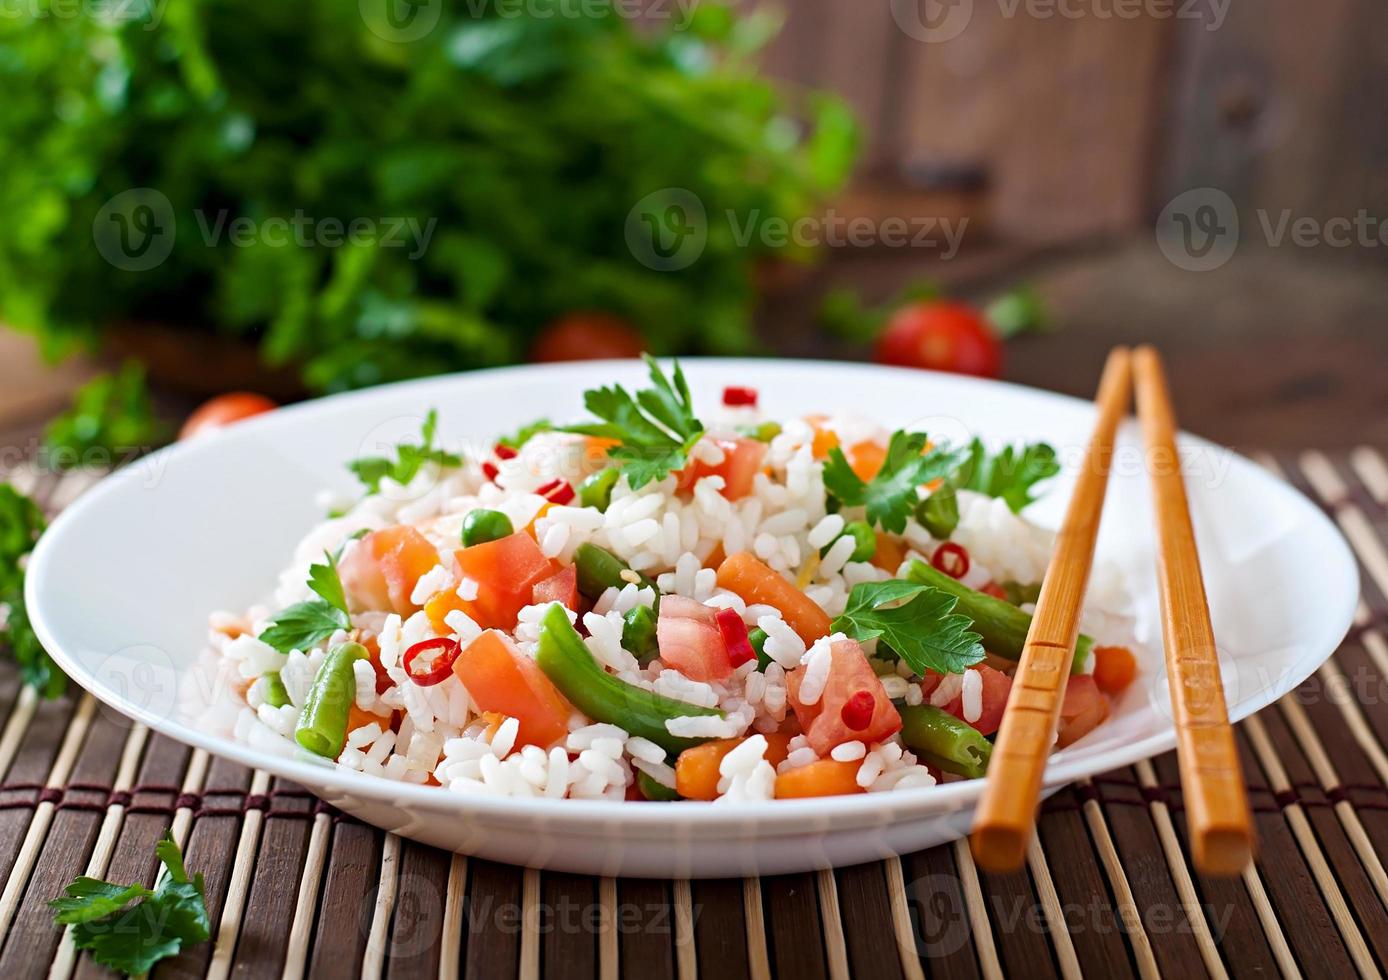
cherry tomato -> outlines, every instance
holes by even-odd
[[[881,363],[989,377],[1000,376],[1002,363],[1002,348],[980,313],[962,302],[933,301],[906,305],[893,314],[877,343],[876,358]]]
[[[197,408],[187,419],[180,430],[179,439],[185,440],[244,419],[273,410],[278,407],[276,403],[263,395],[247,392],[231,392],[210,399]]]
[[[531,350],[531,360],[538,362],[546,362],[637,357],[646,349],[646,343],[639,333],[625,321],[609,314],[597,312],[567,314],[548,324],[536,339]]]

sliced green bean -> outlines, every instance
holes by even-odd
[[[637,770],[636,777],[636,783],[641,793],[648,801],[661,802],[671,802],[683,799],[677,791],[659,782],[642,770]]]
[[[769,635],[759,627],[754,627],[748,631],[749,641],[757,656],[757,670],[764,672],[773,660],[766,654],[764,648]]]
[[[629,566],[614,554],[596,545],[586,542],[575,549],[574,560],[580,593],[595,601],[609,588],[621,589],[631,582],[623,573],[631,573]],[[650,586],[659,598],[659,591],[652,580],[636,573],[637,583],[643,587]]]
[[[264,701],[272,707],[278,708],[290,703],[290,698],[278,671],[265,674],[264,678],[266,682]]]
[[[363,645],[348,641],[335,647],[327,653],[307,693],[295,732],[295,740],[305,750],[326,758],[335,759],[341,754],[345,742],[348,717],[357,692],[353,663],[369,656]]]
[[[633,654],[641,664],[646,664],[658,654],[657,636],[657,618],[652,609],[643,605],[635,606],[625,614],[621,642],[623,647]]]
[[[710,739],[673,736],[666,727],[665,721],[695,715],[724,717],[720,710],[670,699],[627,683],[609,673],[598,663],[568,619],[567,611],[556,605],[544,614],[534,661],[549,679],[572,704],[595,721],[614,724],[631,734],[646,738],[673,754]]]
[[[971,778],[980,778],[985,775],[993,744],[975,728],[934,705],[904,706],[899,711],[903,724],[901,733],[903,741],[921,758],[944,771]]]

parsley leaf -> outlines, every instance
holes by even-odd
[[[654,357],[643,355],[649,367],[653,388],[639,390],[634,397],[619,385],[588,390],[584,396],[585,407],[604,422],[564,427],[563,431],[615,439],[620,443],[607,451],[616,462],[633,490],[654,481],[686,466],[688,453],[704,432],[703,424],[694,416],[688,384],[677,361],[674,365],[672,381],[665,376]]]
[[[1058,474],[1061,468],[1054,449],[1046,443],[1036,443],[1018,447],[1008,446],[994,456],[989,455],[980,440],[974,438],[965,457],[949,481],[957,487],[980,492],[992,497],[1003,499],[1014,513],[1018,513],[1037,499],[1031,492],[1035,485]]]
[[[0,485],[0,641],[18,665],[24,682],[50,698],[60,696],[66,688],[67,678],[42,647],[32,629],[24,602],[24,562],[46,525],[42,510],[30,499],[6,482]]]
[[[160,960],[177,954],[185,947],[209,940],[211,928],[205,904],[203,875],[188,877],[179,848],[167,833],[155,849],[167,872],[153,890],[139,884],[124,886],[82,876],[67,886],[63,896],[48,903],[55,912],[55,925],[71,925],[73,942],[77,949],[90,950],[97,963],[132,976],[146,974]]]
[[[958,673],[982,660],[985,654],[979,634],[971,631],[972,619],[954,612],[958,599],[939,589],[903,580],[861,583],[853,587],[844,613],[833,622],[832,628],[860,641],[879,638],[888,645],[919,675],[929,670],[939,673]]]
[[[282,653],[295,649],[307,651],[340,629],[350,629],[350,613],[337,567],[338,554],[324,553],[328,564],[314,564],[309,567],[308,587],[322,598],[291,605],[280,612],[258,639]]]
[[[379,493],[381,480],[387,476],[402,485],[408,483],[420,470],[425,462],[433,461],[445,467],[456,467],[462,465],[462,459],[458,455],[436,448],[433,443],[437,425],[437,411],[430,408],[422,427],[420,445],[400,444],[395,447],[396,458],[392,460],[385,457],[365,457],[350,461],[346,465],[365,486],[369,494]]]
[[[831,449],[824,467],[824,484],[829,493],[846,506],[866,506],[867,520],[890,532],[901,533],[917,502],[917,488],[951,473],[959,462],[956,454],[937,446],[928,448],[927,434],[898,431],[892,433],[882,467],[870,482],[865,482],[855,473],[840,448]]]

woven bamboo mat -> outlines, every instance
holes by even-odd
[[[1368,448],[1335,457],[1316,452],[1267,462],[1325,507],[1349,538],[1361,563],[1365,589],[1355,627],[1335,657],[1296,691],[1238,727],[1261,843],[1260,857],[1241,879],[1205,880],[1189,867],[1176,762],[1171,754],[1063,790],[1046,803],[1026,871],[1008,876],[980,875],[962,843],[856,868],[737,881],[612,880],[533,871],[447,854],[368,827],[319,802],[300,787],[183,747],[101,708],[79,691],[48,703],[21,689],[11,669],[0,669],[0,877],[0,977],[99,975],[103,971],[64,944],[44,904],[78,873],[152,882],[154,841],[169,827],[186,848],[188,867],[205,872],[215,939],[157,967],[157,977],[366,976],[680,978],[1003,977],[1378,976],[1388,963],[1388,710],[1388,464]],[[75,499],[90,479],[12,473],[53,512]]]

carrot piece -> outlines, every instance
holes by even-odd
[[[822,759],[808,765],[787,771],[777,776],[774,794],[776,799],[805,798],[861,793],[865,790],[857,784],[856,778],[861,762],[842,762],[831,759]]]
[[[827,417],[822,415],[806,416],[805,421],[812,427],[814,434],[812,445],[812,454],[815,459],[824,459],[830,451],[840,445],[839,437],[834,431],[826,427]]]
[[[525,533],[529,535],[532,539],[537,539],[536,523],[547,514],[547,512],[555,505],[551,502],[545,502],[539,509],[524,529]]]
[[[346,731],[350,732],[373,723],[379,725],[383,731],[390,727],[390,719],[382,717],[366,710],[353,703],[349,708]]]
[[[460,610],[472,616],[473,612],[469,604],[458,596],[456,590],[451,586],[436,593],[425,602],[424,609],[436,634],[445,635],[452,632],[445,622],[447,614],[455,610]]]
[[[879,443],[871,440],[864,440],[853,445],[849,450],[847,456],[851,469],[863,482],[870,482],[879,472],[886,458],[886,448]]]
[[[745,738],[717,740],[692,747],[681,752],[676,762],[676,791],[686,799],[711,801],[718,797],[719,766],[726,755],[743,742]],[[774,733],[766,736],[768,744],[764,757],[774,767],[779,765],[788,755],[789,734]]]
[[[899,538],[879,531],[876,535],[877,546],[871,561],[874,566],[884,570],[890,574],[895,575],[906,556],[906,549],[904,544]]]
[[[748,604],[766,604],[775,607],[789,626],[808,644],[831,633],[831,621],[828,615],[810,598],[752,554],[744,552],[727,557],[719,567],[716,580],[719,586],[737,594]]]
[[[1112,647],[1096,647],[1093,651],[1095,661],[1093,673],[1094,679],[1100,690],[1110,695],[1116,695],[1122,692],[1135,678],[1137,671],[1136,657],[1127,647],[1114,646]]]

